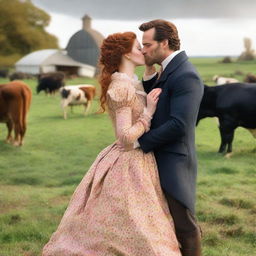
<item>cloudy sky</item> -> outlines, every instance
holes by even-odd
[[[256,49],[256,0],[217,0],[213,1],[209,0],[145,0],[76,0],[31,0],[34,4],[43,9],[52,17],[51,25],[46,29],[59,38],[60,47],[65,48],[70,37],[76,32],[82,28],[82,23],[81,18],[87,13],[92,19],[92,27],[100,32],[105,36],[109,34],[121,31],[134,31],[137,35],[140,40],[142,35],[138,28],[141,23],[152,19],[161,18],[169,20],[177,25],[182,43],[182,48],[185,49],[190,56],[207,55],[239,55],[243,50],[243,38],[248,37],[252,39],[254,49]]]

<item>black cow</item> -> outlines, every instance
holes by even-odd
[[[218,86],[212,86],[210,87],[205,85],[204,94],[201,103],[199,111],[197,123],[203,118],[208,117],[218,117],[219,121],[219,128],[221,139],[221,144],[219,150],[220,153],[232,153],[232,143],[234,136],[234,132],[237,127],[241,127],[249,129],[255,137],[255,132],[251,130],[256,129],[256,84],[240,83],[234,83],[226,85]]]
[[[4,78],[8,77],[9,71],[8,69],[2,68],[4,69],[0,69],[0,77]]]
[[[27,73],[21,72],[15,72],[9,75],[9,80],[12,81],[17,80],[32,79],[33,77],[33,75]]]
[[[41,91],[45,91],[46,94],[50,93],[50,94],[54,93],[59,90],[59,89],[65,85],[64,83],[65,75],[63,72],[59,71],[57,72],[52,72],[46,73],[39,75],[38,80],[37,93],[39,93]]]

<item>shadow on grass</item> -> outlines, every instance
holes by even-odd
[[[62,120],[66,122],[68,122],[69,119],[77,119],[79,120],[87,118],[88,119],[94,117],[103,116],[95,112],[89,113],[86,115],[83,114],[83,112],[77,112],[79,111],[72,113],[68,113],[68,115],[66,121],[63,117],[63,113],[52,115],[52,114],[41,116],[40,115],[40,120],[44,120],[44,121],[48,120],[52,121],[52,120],[56,121],[57,120]],[[33,120],[36,121],[38,120]]]
[[[240,218],[233,214],[229,214],[225,215],[216,213],[200,211],[198,211],[197,216],[199,221],[203,222],[207,222],[213,224],[223,225],[227,225],[229,226],[234,225],[240,222]]]
[[[70,177],[62,181],[59,185],[59,187],[70,185],[78,185],[81,181],[83,177],[81,176],[77,176],[73,177]]]
[[[199,159],[214,160],[220,159],[219,160],[223,159],[223,155],[219,153],[210,151],[203,150],[205,151],[199,150],[197,150],[197,154]]]
[[[39,185],[43,182],[38,178],[29,176],[25,177],[27,176],[23,177],[19,177],[11,178],[8,183],[8,184],[13,185]]]
[[[204,236],[203,237],[202,241],[204,245],[207,245],[213,247],[220,245],[222,242],[222,240],[219,234],[215,232],[211,232],[209,233]]]
[[[230,228],[223,230],[220,231],[220,233],[227,237],[230,237],[235,238],[244,236],[246,232],[244,231],[242,227],[239,226],[239,227]]]
[[[43,237],[39,229],[36,229],[35,227],[27,225],[28,226],[22,226],[18,228],[11,231],[9,229],[8,231],[4,231],[0,236],[0,241],[3,243],[17,242],[24,241],[41,241]]]
[[[214,151],[209,151],[204,148],[201,149],[200,146],[197,150],[197,154],[199,159],[214,160],[224,161],[222,160],[224,159],[228,159],[224,156],[227,154],[218,153],[216,149],[215,153]],[[246,149],[236,150],[238,151],[233,151],[229,160],[236,159],[242,159],[245,157],[254,157],[255,151],[256,153],[256,148],[253,149],[249,148],[244,148]]]
[[[238,171],[232,168],[226,167],[219,167],[221,168],[216,168],[211,170],[210,174],[214,175],[217,174],[234,174],[238,173]]]
[[[18,150],[22,149],[22,146],[17,146],[19,147],[15,146],[12,146],[14,145],[5,142],[5,140],[0,140],[0,153],[2,152],[6,152],[10,151],[10,152],[14,151],[18,151]]]
[[[254,206],[253,202],[247,200],[236,198],[238,199],[222,198],[219,202],[220,204],[225,205],[229,207],[234,207],[240,209],[238,208],[247,209],[253,209],[254,207]]]
[[[13,214],[15,215],[10,215],[8,222],[9,225],[14,225],[20,222],[21,222],[22,219],[20,215],[18,214]]]
[[[241,226],[237,226],[239,227],[228,228],[224,230],[220,231],[221,234],[228,238],[238,238],[251,245],[254,247],[256,247],[256,234],[255,232],[251,232],[245,231]]]

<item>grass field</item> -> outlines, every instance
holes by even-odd
[[[98,97],[96,97],[89,115],[84,118],[81,107],[76,107],[73,114],[69,113],[67,120],[63,120],[59,95],[47,97],[43,94],[35,95],[36,81],[27,80],[33,91],[33,98],[28,120],[28,129],[25,139],[25,145],[18,148],[5,144],[6,128],[4,124],[0,124],[0,256],[38,256],[43,246],[57,226],[74,190],[100,151],[114,140],[114,136],[111,124],[107,114],[96,114],[98,107]],[[248,132],[241,128],[237,129],[233,145],[234,151],[233,156],[228,159],[217,153],[220,141],[216,120],[210,118],[201,121],[196,130],[196,141],[198,154],[197,216],[203,231],[203,256],[251,256],[255,254],[256,248],[256,157],[256,142]],[[218,59],[201,58],[192,60],[206,84],[212,85],[211,77],[216,74],[235,77],[242,81],[245,74],[249,72],[256,73],[256,62],[221,64]],[[83,79],[68,80],[66,84],[89,83],[98,84],[95,80]],[[143,70],[138,68],[137,72],[140,78]],[[0,84],[8,80],[1,79]]]

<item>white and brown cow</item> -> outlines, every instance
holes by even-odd
[[[239,81],[237,79],[228,77],[224,77],[216,75],[214,77],[213,75],[213,79],[212,77],[213,81],[217,84],[215,85],[220,85],[234,83],[238,83]]]
[[[86,84],[84,85],[73,85],[65,86],[62,88],[60,90],[62,101],[61,99],[61,104],[64,114],[64,119],[67,119],[67,107],[70,106],[79,105],[84,105],[85,109],[84,113],[86,114],[87,113],[89,109],[96,92],[95,87],[92,85]]]
[[[8,134],[6,140],[7,143],[11,143],[15,146],[21,146],[23,143],[24,137],[26,130],[26,120],[27,114],[29,110],[31,102],[32,94],[31,90],[28,85],[21,81],[13,81],[6,84],[0,84],[0,122],[6,123],[8,130]],[[13,140],[12,136],[12,132],[13,128],[15,136]]]

